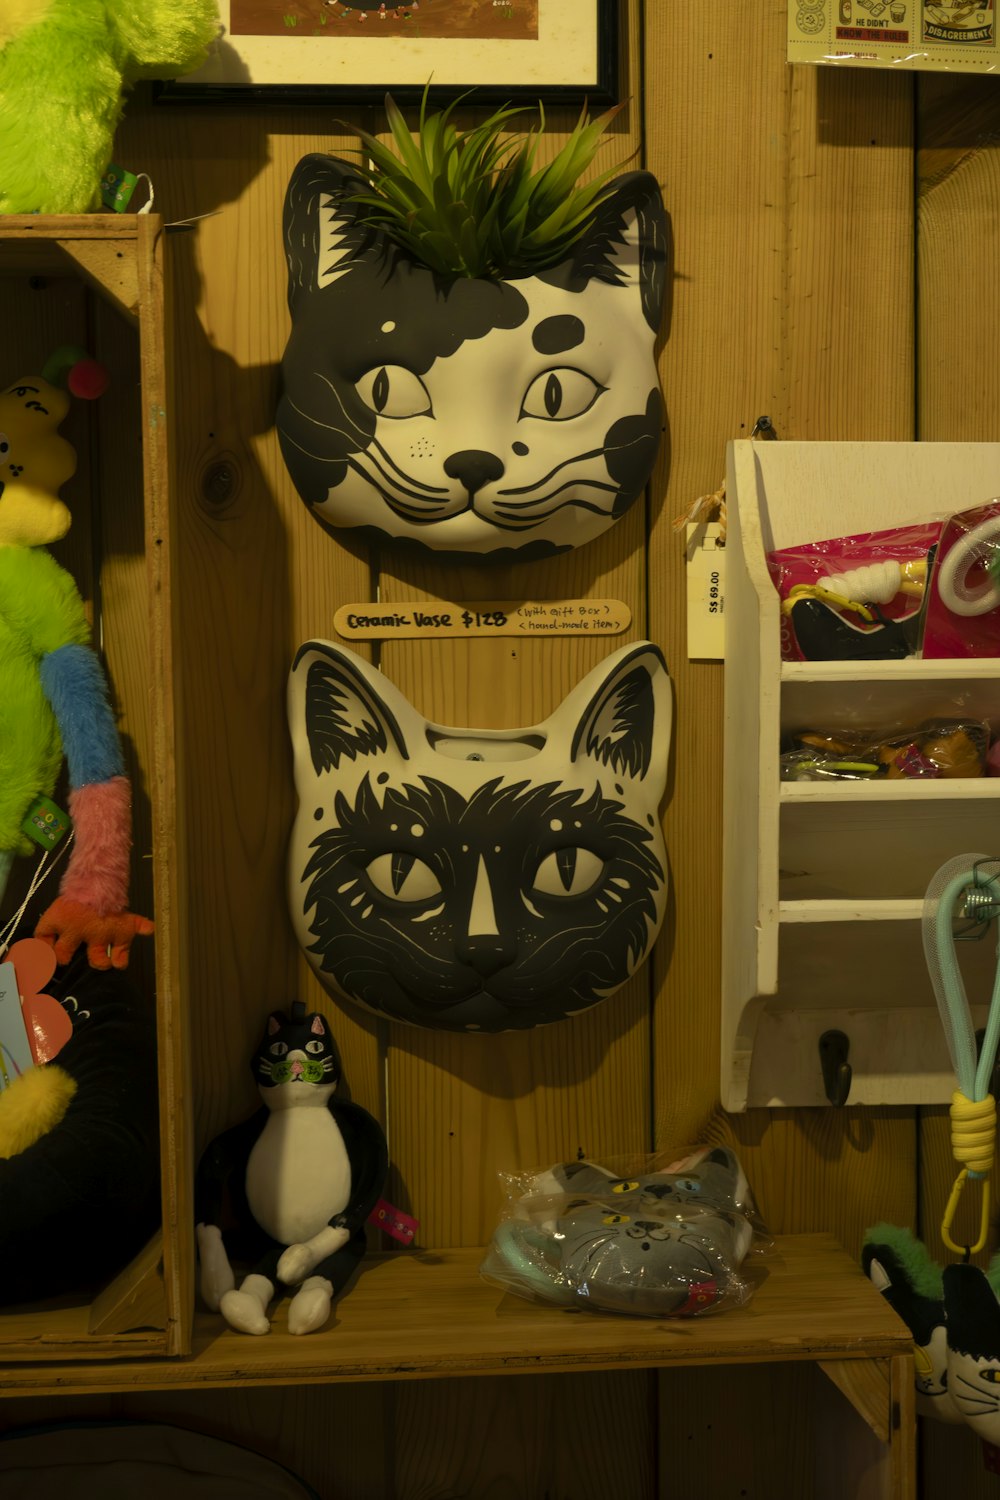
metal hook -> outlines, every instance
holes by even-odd
[[[773,440],[777,438],[777,434],[770,416],[762,415],[756,420],[750,434],[751,439],[759,437],[768,440]]]
[[[973,868],[973,884],[964,889],[959,914],[968,921],[968,926],[954,932],[955,942],[979,941],[985,937],[989,925],[1000,912],[1000,891],[996,887],[998,876],[994,874],[980,881],[979,870],[984,865],[999,865],[1000,861],[994,856],[975,861]]]
[[[838,1030],[828,1030],[822,1034],[819,1040],[819,1048],[825,1095],[831,1104],[839,1108],[846,1104],[851,1087],[853,1072],[848,1060],[850,1043],[846,1034]]]

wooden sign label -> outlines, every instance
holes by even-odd
[[[620,600],[580,599],[566,600],[495,601],[454,603],[430,601],[417,604],[357,603],[341,606],[334,616],[334,631],[344,640],[543,635],[552,636],[619,635],[631,624],[631,609]]]

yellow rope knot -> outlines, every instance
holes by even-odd
[[[990,1094],[983,1101],[971,1101],[960,1090],[953,1093],[950,1113],[952,1148],[955,1159],[963,1167],[955,1181],[942,1221],[941,1234],[943,1242],[952,1252],[974,1254],[984,1248],[988,1237],[990,1205],[990,1190],[989,1177],[994,1161],[996,1131],[996,1102]],[[979,1237],[975,1245],[965,1247],[957,1245],[951,1238],[950,1231],[962,1191],[970,1175],[982,1179],[982,1195]]]
[[[972,1173],[986,1175],[991,1171],[994,1160],[997,1118],[995,1100],[991,1094],[980,1101],[972,1101],[959,1091],[953,1093],[950,1113],[952,1150],[956,1161]]]

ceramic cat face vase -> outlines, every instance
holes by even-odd
[[[653,351],[664,299],[666,220],[656,180],[644,171],[624,175],[569,260],[538,275],[505,281],[439,278],[363,220],[363,209],[348,200],[366,187],[349,163],[313,154],[300,161],[288,187],[284,223],[292,330],[283,361],[283,389],[276,420],[284,460],[302,499],[325,524],[465,557],[503,562],[548,556],[585,543],[609,528],[640,494],[653,468],[663,415]]]
[[[330,990],[390,1019],[456,1031],[494,1032],[529,1028],[586,1010],[621,986],[646,956],[662,920],[666,896],[666,859],[657,814],[666,779],[671,716],[670,684],[661,654],[649,643],[625,647],[588,675],[543,725],[498,732],[451,728],[427,722],[389,681],[357,656],[328,642],[312,641],[300,648],[289,681],[289,713],[299,805],[290,848],[290,905],[297,936],[319,978]]]
[[[697,1314],[743,1298],[744,1289],[738,1270],[754,1238],[753,1224],[740,1207],[747,1201],[748,1185],[734,1154],[724,1149],[703,1152],[695,1170],[682,1173],[660,1172],[624,1180],[589,1162],[564,1164],[536,1179],[532,1189],[543,1193],[523,1201],[515,1214],[500,1221],[482,1270],[490,1278],[530,1296],[565,1305],[583,1301],[597,1308],[655,1316]]]

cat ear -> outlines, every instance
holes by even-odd
[[[273,1014],[268,1018],[267,1032],[269,1036],[273,1036],[276,1032],[280,1031],[281,1027],[277,1016]]]
[[[659,331],[664,309],[667,260],[667,220],[658,183],[650,172],[638,171],[624,174],[616,181],[611,192],[599,204],[587,233],[575,244],[569,263],[570,282],[595,278],[632,290],[639,296],[644,317],[655,333]]]
[[[321,1017],[317,1014],[314,1015],[310,1031],[314,1034],[322,1036],[325,1035],[325,1029]]]
[[[297,747],[303,730],[312,766],[316,774],[338,769],[342,761],[393,754],[408,761],[409,755],[399,713],[413,715],[413,710],[385,678],[355,655],[324,641],[311,641],[302,646],[296,656],[289,681],[289,721]]]
[[[665,785],[671,732],[670,685],[663,656],[655,646],[645,643],[618,651],[578,686],[571,701],[582,699],[583,707],[571,742],[570,757],[577,765],[588,760],[618,776],[645,782],[651,799],[658,802]]]
[[[369,185],[351,164],[330,155],[312,154],[301,159],[292,174],[286,194],[284,213],[284,238],[289,271],[288,302],[293,315],[300,296],[327,287],[349,271],[357,259],[388,243],[383,233],[365,222],[362,206],[350,201],[354,195],[371,191]]]
[[[956,1263],[945,1267],[943,1273],[944,1305],[949,1349],[978,1360],[1000,1360],[1000,1308],[995,1291],[981,1269],[971,1264]]]

